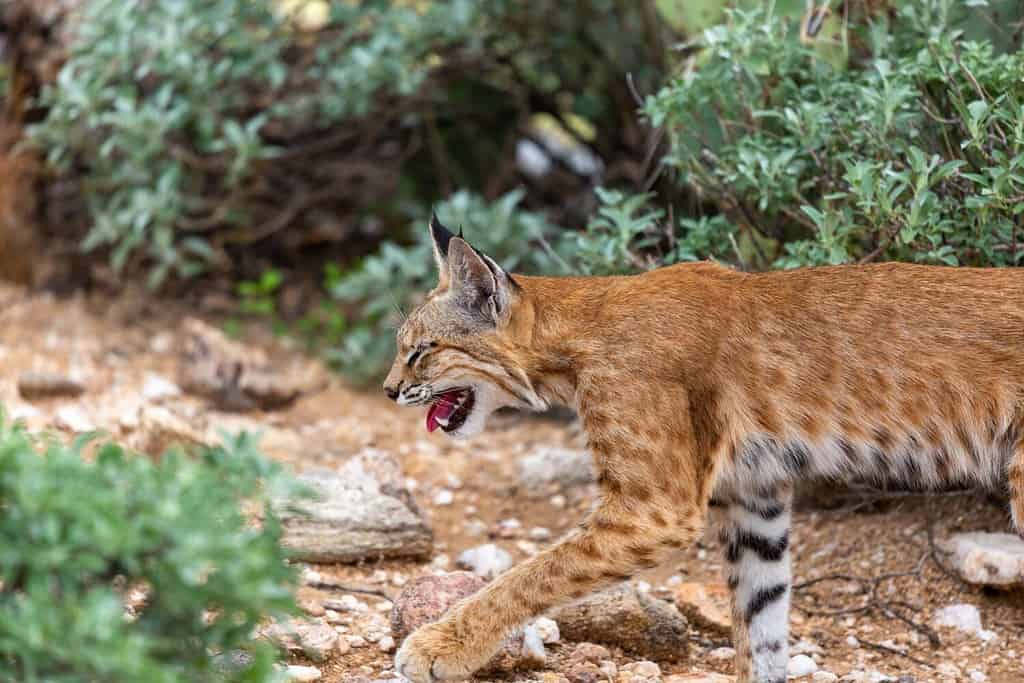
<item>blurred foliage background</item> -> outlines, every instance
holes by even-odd
[[[356,381],[375,377],[391,354],[391,327],[433,281],[424,223],[432,211],[512,269],[557,274],[630,272],[679,261],[713,258],[749,270],[894,259],[953,265],[1018,265],[1024,253],[1018,235],[1024,204],[1024,5],[1014,0],[744,0],[581,0],[574,2],[495,0],[8,0],[2,5],[4,109],[0,137],[0,266],[8,276],[56,287],[118,287],[139,281],[162,295],[197,298],[216,290],[230,291],[239,320],[262,320],[317,350]]]

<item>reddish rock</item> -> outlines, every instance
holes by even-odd
[[[454,604],[484,587],[485,583],[481,578],[469,572],[459,571],[443,574],[423,576],[408,582],[393,604],[390,617],[392,635],[399,644],[410,633],[425,624],[436,621]]]

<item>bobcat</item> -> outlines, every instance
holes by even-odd
[[[810,477],[895,479],[921,487],[967,484],[1010,488],[1014,525],[1024,524],[1024,274],[1015,269],[958,269],[900,264],[826,267],[759,274],[737,272],[712,263],[680,264],[629,277],[551,278],[512,275],[433,219],[430,224],[440,283],[402,325],[397,337],[398,354],[384,385],[388,396],[402,405],[427,406],[426,427],[460,438],[480,432],[489,414],[503,405],[541,411],[556,402],[576,407],[589,438],[602,496],[589,518],[560,543],[509,570],[437,621],[411,634],[396,655],[396,670],[416,683],[463,678],[487,662],[514,628],[554,606],[628,577],[699,538],[711,499],[727,507],[723,536],[729,565],[737,675],[741,683],[785,682],[790,584],[789,528],[793,481]]]

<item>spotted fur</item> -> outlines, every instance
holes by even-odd
[[[553,607],[657,565],[669,552],[692,543],[702,532],[711,498],[726,506],[723,536],[729,568],[738,677],[741,683],[773,683],[786,679],[788,609],[791,589],[789,525],[793,482],[810,478],[875,480],[922,488],[965,484],[1010,489],[1014,523],[1020,528],[1024,518],[1024,275],[1019,269],[956,269],[894,264],[819,268],[748,275],[708,263],[679,265],[629,277],[541,278],[511,275],[435,221],[431,225],[441,282],[398,331],[398,355],[384,387],[400,403],[425,405],[451,389],[471,389],[477,400],[469,418],[450,434],[458,438],[479,432],[492,411],[504,405],[539,411],[556,402],[576,407],[589,438],[603,498],[587,520],[563,541],[504,573],[437,623],[422,628],[407,639],[396,657],[396,668],[416,683],[465,677],[486,662],[516,625]]]

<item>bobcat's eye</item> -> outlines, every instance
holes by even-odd
[[[437,345],[435,342],[424,342],[417,346],[417,348],[412,352],[407,360],[407,366],[411,368],[426,350]]]

